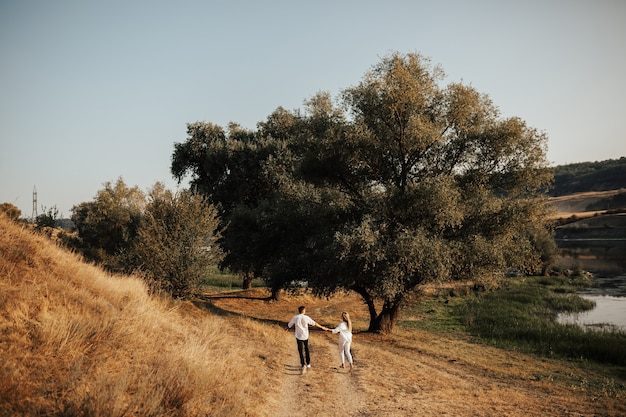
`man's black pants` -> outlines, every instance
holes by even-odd
[[[298,350],[301,364],[301,366],[309,365],[310,363],[310,357],[308,343],[308,339],[306,340],[302,340],[296,339],[297,341]]]

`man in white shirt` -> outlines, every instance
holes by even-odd
[[[309,331],[309,326],[318,327],[328,332],[329,329],[315,322],[315,321],[305,314],[306,312],[305,306],[300,306],[298,309],[299,314],[292,317],[285,330],[288,330],[295,325],[295,337],[296,337],[299,355],[302,368],[302,375],[306,372],[307,368],[310,368],[310,357],[308,345]]]

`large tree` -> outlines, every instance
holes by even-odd
[[[340,290],[355,290],[369,306],[371,331],[391,332],[406,295],[417,286],[428,282],[491,276],[508,268],[533,269],[541,264],[537,237],[545,236],[547,205],[545,191],[551,177],[545,157],[546,136],[516,118],[503,118],[488,97],[461,83],[442,85],[443,71],[421,55],[395,53],[384,58],[368,72],[360,83],[341,94],[339,106],[335,106],[327,93],[319,93],[306,102],[305,113],[294,112],[280,118],[291,122],[270,124],[272,131],[261,124],[255,138],[281,142],[261,161],[263,182],[272,185],[271,194],[263,194],[252,207],[264,209],[252,213],[260,236],[282,238],[287,244],[265,241],[269,251],[263,271],[273,286],[285,286],[293,279],[305,280],[318,294],[328,294]],[[198,172],[193,162],[188,166]]]
[[[260,235],[262,226],[257,223],[262,214],[257,210],[262,210],[262,203],[274,194],[275,184],[271,183],[265,173],[265,163],[270,156],[278,152],[285,135],[289,135],[295,122],[295,118],[291,113],[279,108],[268,119],[257,132],[248,131],[231,122],[226,129],[211,123],[199,122],[187,124],[187,141],[175,144],[171,168],[172,174],[180,180],[190,173],[190,188],[204,194],[219,211],[221,236],[220,242],[225,254],[221,266],[243,275],[243,288],[248,289],[251,285],[252,279],[261,276],[267,262],[270,249],[267,245],[268,239]]]
[[[531,238],[537,229],[545,229],[547,206],[545,191],[551,177],[545,157],[546,137],[517,118],[502,119],[488,97],[465,85],[454,83],[442,87],[443,72],[422,56],[393,54],[385,58],[368,72],[360,84],[344,91],[342,98],[353,124],[343,135],[329,134],[318,158],[335,160],[341,174],[326,175],[327,185],[343,191],[356,215],[337,229],[337,277],[342,287],[353,289],[363,296],[370,309],[371,318],[370,329],[390,332],[407,293],[418,285],[439,280],[463,279],[489,275],[509,267],[527,267],[540,264],[539,255]],[[376,311],[375,300],[382,300],[382,309]]]

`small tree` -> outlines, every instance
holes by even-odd
[[[84,254],[87,259],[100,263],[109,269],[116,270],[128,270],[128,253],[136,233],[145,203],[145,195],[137,186],[129,188],[120,177],[114,185],[109,182],[104,184],[105,188],[99,191],[94,201],[81,203],[72,208],[72,220],[76,226],[78,238],[71,244]]]
[[[44,213],[36,217],[36,226],[38,230],[46,228],[55,228],[59,219],[59,213],[58,209],[56,205],[46,210],[46,207],[41,207]]]
[[[42,207],[43,214],[37,216],[35,220],[35,230],[40,233],[41,233],[50,237],[53,235],[53,230],[58,226],[59,214],[58,210],[56,206],[51,207],[50,209],[46,209],[43,205]]]
[[[218,231],[219,219],[215,207],[207,203],[206,198],[193,192],[184,192],[177,194],[165,189],[162,184],[156,184],[149,194],[149,202],[139,228],[133,251],[135,260],[146,273],[157,289],[164,290],[175,298],[188,298],[195,291],[200,280],[206,275],[209,266],[217,264],[222,257],[222,252],[216,243],[220,236]]]

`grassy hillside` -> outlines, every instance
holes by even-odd
[[[277,365],[272,351],[282,346],[279,338],[268,333],[279,332],[243,318],[226,318],[206,313],[190,303],[171,303],[148,295],[145,285],[137,278],[110,275],[54,245],[46,238],[35,235],[0,215],[0,352],[3,360],[0,369],[0,416],[62,415],[67,416],[181,416],[265,415],[267,393],[276,389],[278,381],[271,369]],[[248,343],[241,343],[243,332]]]
[[[617,189],[626,188],[626,156],[619,159],[594,162],[585,162],[556,166],[554,174],[554,181],[549,194],[554,197],[583,192],[615,190]]]
[[[598,212],[605,212],[606,210],[596,210],[593,208],[606,201],[611,201],[620,194],[620,190],[610,190],[612,191],[594,192],[585,192],[549,198],[555,211],[555,216],[559,218],[564,218],[572,216],[583,217],[593,216]]]

